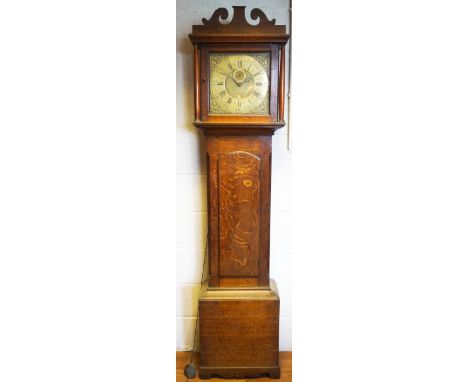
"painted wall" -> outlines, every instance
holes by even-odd
[[[189,350],[192,346],[196,318],[197,304],[207,233],[206,176],[204,149],[204,137],[192,124],[194,116],[193,105],[193,48],[188,37],[192,24],[201,24],[201,18],[210,18],[214,10],[222,6],[232,11],[231,5],[244,5],[238,2],[177,0],[177,11],[176,54],[177,76],[176,95],[177,99],[176,134],[177,156],[177,223],[176,326],[176,350]],[[291,192],[291,153],[288,149],[288,125],[276,132],[273,138],[272,171],[272,199],[271,212],[270,275],[277,283],[281,300],[280,323],[280,350],[292,350],[291,334],[292,330],[291,297],[291,234],[290,230]],[[249,1],[246,10],[247,15],[252,8],[261,8],[269,19],[275,18],[277,24],[286,24],[289,33],[289,0],[271,0],[269,1]],[[286,103],[285,112],[285,120],[289,116]],[[287,82],[286,93],[289,88]]]

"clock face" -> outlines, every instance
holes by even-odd
[[[209,114],[228,114],[251,115],[269,115],[269,93],[270,83],[269,79],[270,67],[270,52],[261,52],[257,53],[210,53],[210,99]]]

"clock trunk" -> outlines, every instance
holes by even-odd
[[[270,200],[271,178],[271,136],[230,136],[209,135],[206,137],[207,159],[208,203],[210,270],[209,286],[227,286],[231,284],[239,286],[268,285],[269,267]]]

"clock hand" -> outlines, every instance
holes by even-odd
[[[243,81],[238,81],[233,78],[234,81],[238,87],[241,87],[243,83]]]
[[[241,85],[238,86],[247,86],[253,79],[251,76],[250,78],[246,79],[248,78],[244,78],[244,79],[241,84]]]
[[[232,75],[233,74],[229,73],[228,72],[227,77],[230,77],[232,80],[237,86],[238,87],[242,86],[241,85]]]

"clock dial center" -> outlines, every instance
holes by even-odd
[[[245,81],[247,75],[245,71],[242,69],[237,69],[233,71],[232,76],[232,77],[237,84],[240,85]]]
[[[254,84],[252,75],[248,72],[242,69],[237,69],[239,70],[235,70],[227,76],[225,85],[228,94],[232,97],[238,99],[242,99],[246,98],[250,96],[254,90]]]

